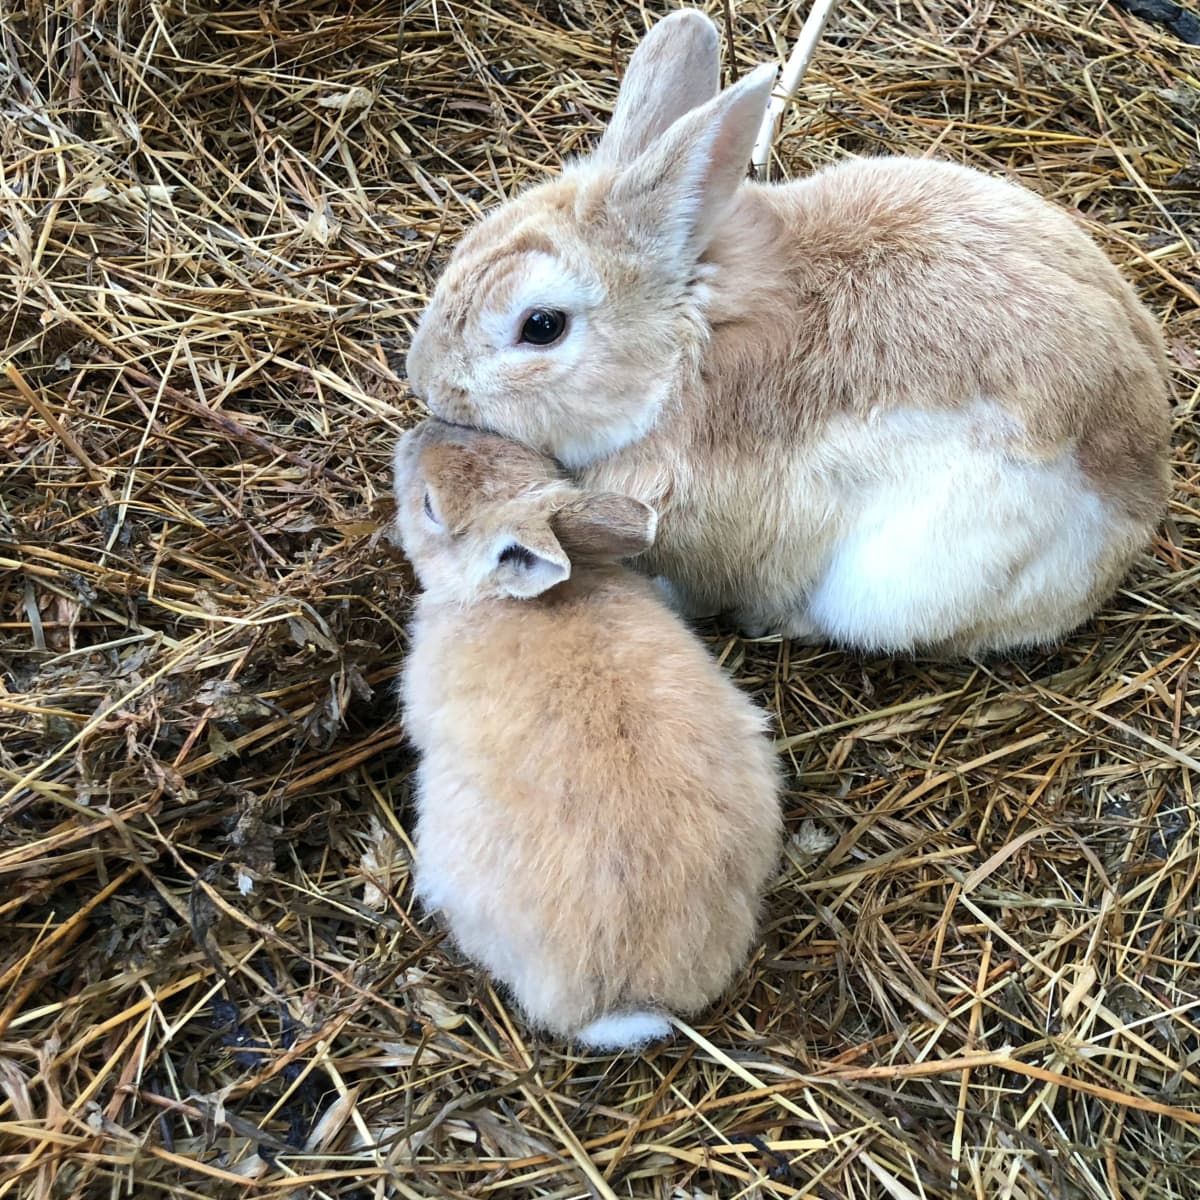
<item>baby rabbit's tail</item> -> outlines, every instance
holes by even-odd
[[[604,1052],[638,1049],[652,1042],[664,1039],[671,1034],[671,1022],[664,1013],[649,1011],[635,1011],[605,1015],[587,1025],[576,1034],[576,1040],[588,1049]]]

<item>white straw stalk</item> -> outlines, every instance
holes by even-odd
[[[773,94],[759,130],[752,153],[752,162],[757,178],[765,177],[771,149],[783,112],[798,90],[808,64],[819,41],[828,18],[837,0],[815,0],[795,45],[786,63],[778,86]]]

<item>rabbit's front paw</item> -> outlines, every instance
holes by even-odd
[[[753,640],[771,637],[780,637],[804,645],[818,645],[824,643],[825,637],[803,611],[768,614],[761,610],[750,608],[735,610],[732,615],[734,623],[743,638]]]
[[[685,620],[703,620],[717,615],[717,611],[710,605],[706,605],[696,599],[683,587],[664,576],[652,576],[652,581],[661,598],[674,612]]]

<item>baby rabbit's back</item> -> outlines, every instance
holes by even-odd
[[[568,583],[538,602],[440,614],[417,628],[406,699],[427,772],[440,796],[454,795],[459,810],[427,814],[443,826],[437,842],[474,848],[442,866],[456,875],[465,862],[497,906],[524,917],[542,942],[541,955],[586,971],[600,991],[600,1012],[652,998],[677,1011],[693,1011],[710,1000],[742,962],[756,926],[759,895],[777,860],[780,824],[777,769],[762,715],[723,673],[700,643],[661,604],[649,583],[617,567],[600,579]],[[465,880],[443,881],[459,896]],[[428,899],[437,904],[435,870]]]

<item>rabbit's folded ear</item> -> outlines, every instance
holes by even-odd
[[[570,561],[549,527],[526,526],[500,536],[493,541],[489,555],[490,573],[501,591],[515,598],[531,598],[539,595],[569,578],[571,571]]]
[[[613,115],[592,159],[606,165],[623,165],[631,162],[683,115],[715,96],[719,85],[719,37],[713,21],[697,10],[679,10],[656,23],[635,50],[620,88]]]
[[[646,244],[665,246],[682,261],[694,261],[708,245],[740,184],[745,180],[754,141],[766,110],[778,71],[774,65],[765,64],[697,109],[680,118],[616,179],[610,194],[610,203]]]
[[[559,509],[551,519],[551,527],[568,553],[573,557],[600,559],[620,559],[634,556],[645,551],[653,544],[657,523],[657,513],[647,505],[630,497],[616,493],[595,493],[582,496]]]

